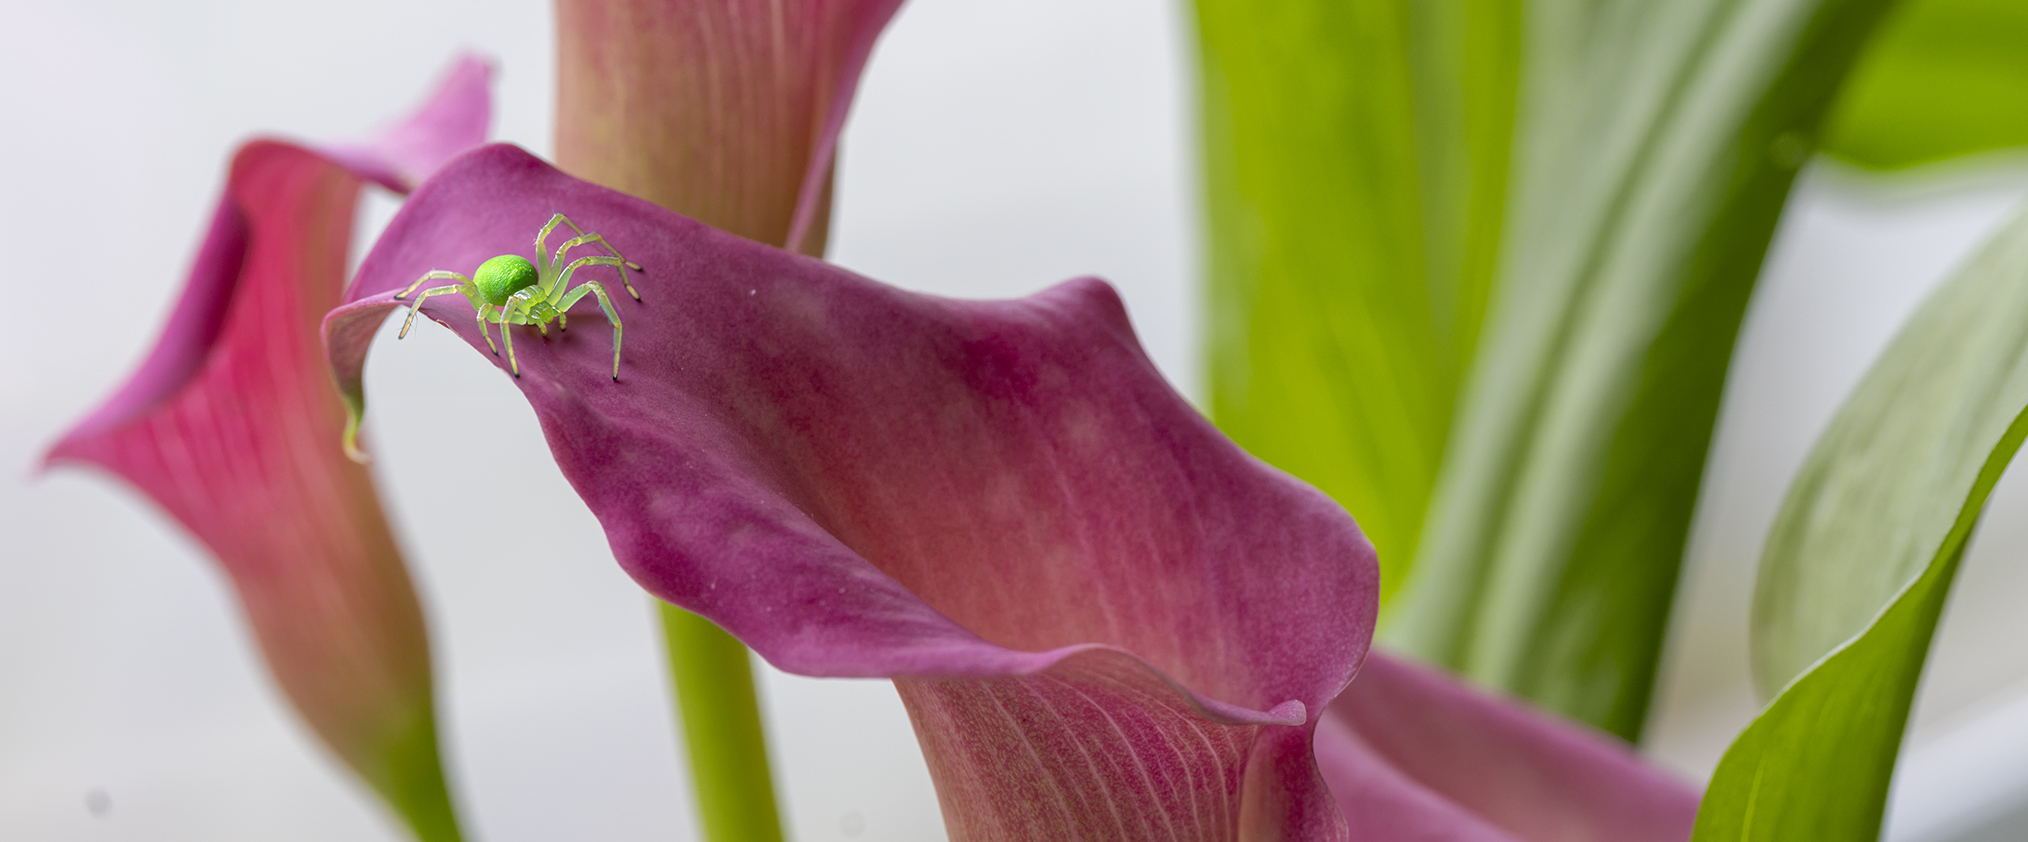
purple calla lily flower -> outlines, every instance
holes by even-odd
[[[224,193],[177,307],[156,346],[129,382],[50,449],[47,464],[92,464],[133,484],[208,546],[230,579],[277,683],[304,720],[341,759],[384,796],[424,840],[459,837],[438,760],[428,642],[421,610],[367,470],[347,459],[335,442],[347,415],[320,353],[316,328],[323,313],[339,301],[358,192],[367,180],[403,192],[457,151],[482,142],[490,117],[489,66],[478,58],[459,60],[435,94],[411,116],[365,144],[311,147],[270,140],[251,141],[235,154]]]
[[[782,669],[811,676],[893,676],[916,727],[954,839],[1683,839],[1697,799],[1687,788],[1645,768],[1614,741],[1478,694],[1434,673],[1367,654],[1377,597],[1373,551],[1350,518],[1324,496],[1239,451],[1176,395],[1146,361],[1109,286],[1083,278],[1019,301],[963,302],[893,290],[838,268],[717,231],[640,200],[573,179],[510,146],[467,154],[417,192],[367,258],[345,304],[325,321],[327,353],[353,407],[363,407],[363,357],[396,292],[431,269],[465,270],[500,253],[518,253],[548,216],[562,211],[642,264],[640,302],[619,302],[626,329],[619,382],[610,379],[611,330],[598,318],[544,337],[523,326],[520,387],[535,408],[558,464],[604,525],[618,560],[649,592],[714,620]],[[439,297],[423,311],[484,350],[467,305]],[[1369,671],[1339,695],[1363,659]]]
[[[415,193],[366,260],[345,305],[326,318],[325,338],[341,387],[358,406],[365,348],[400,290],[431,269],[466,272],[494,255],[520,252],[551,214],[563,212],[646,268],[633,278],[643,300],[618,302],[626,330],[618,383],[611,378],[611,328],[590,318],[544,337],[519,327],[520,379],[563,471],[603,523],[619,563],[651,593],[714,620],[782,669],[812,676],[893,676],[918,730],[954,839],[1340,839],[1346,831],[1309,751],[1316,720],[1354,672],[1369,643],[1378,593],[1373,551],[1350,518],[1325,496],[1241,452],[1173,392],[1142,353],[1113,291],[1098,280],[1077,280],[1022,301],[965,303],[891,289],[836,267],[714,230],[644,201],[568,177],[515,148],[494,146],[460,157]],[[438,297],[423,310],[484,350],[468,305]]]

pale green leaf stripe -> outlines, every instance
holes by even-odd
[[[2028,21],[2028,4],[2018,0],[1908,0],[1890,17],[1856,69],[1828,124],[1825,151],[1849,162],[1872,168],[1901,168],[1975,152],[2028,145]]]
[[[1889,0],[1539,0],[1528,5],[1515,159],[1516,194],[1508,214],[1497,292],[1427,519],[1418,558],[1385,630],[1386,638],[1411,652],[1634,739],[1643,724],[1696,493],[1738,324],[1792,179],[1840,82]]]
[[[1207,354],[1212,416],[1229,435],[1258,456],[1314,484],[1349,508],[1381,553],[1383,600],[1393,593],[1413,556],[1465,367],[1477,342],[1505,204],[1518,38],[1518,0],[1198,0],[1209,255]]]
[[[1877,838],[1895,758],[1932,635],[1970,534],[1988,496],[2028,430],[2028,215],[2006,229],[1968,266],[1929,299],[1876,363],[1822,436],[1790,490],[1762,560],[1754,641],[1759,679],[1777,685],[1800,673],[1727,751],[1704,798],[1694,841],[1803,839],[1858,842]]]

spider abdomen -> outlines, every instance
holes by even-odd
[[[503,306],[514,293],[538,283],[540,274],[531,262],[517,255],[508,254],[494,257],[481,264],[472,277],[472,282],[486,301],[495,306]]]

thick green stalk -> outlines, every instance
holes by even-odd
[[[707,619],[665,603],[658,603],[676,701],[687,743],[698,814],[706,842],[781,842],[782,836],[747,647]]]

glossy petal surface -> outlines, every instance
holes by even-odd
[[[611,329],[597,319],[573,320],[569,332],[517,333],[520,380],[564,473],[603,523],[619,563],[652,594],[716,621],[780,668],[807,675],[895,677],[925,745],[954,839],[1126,838],[1232,839],[1338,839],[1343,830],[1307,748],[1314,719],[1354,672],[1369,640],[1377,598],[1373,552],[1353,522],[1328,498],[1253,459],[1221,436],[1162,381],[1136,342],[1117,295],[1102,282],[1083,278],[1017,301],[959,302],[891,289],[830,265],[717,231],[649,203],[567,177],[514,147],[489,147],[455,161],[414,195],[365,262],[346,305],[326,319],[326,343],[341,385],[357,402],[365,348],[402,287],[432,268],[464,268],[517,248],[556,210],[604,235],[647,270],[634,278],[644,300],[617,300],[626,328],[619,383],[610,379]],[[423,310],[483,351],[468,304],[435,298]]]
[[[827,232],[834,151],[858,80],[876,40],[902,0],[562,0],[558,4],[559,62],[558,163],[575,175],[652,201],[711,225],[762,242],[821,255]]]
[[[235,155],[225,191],[179,301],[157,345],[128,383],[52,448],[48,462],[90,464],[117,475],[151,498],[209,548],[230,578],[270,668],[287,697],[323,741],[387,798],[425,840],[458,838],[437,756],[428,644],[420,607],[367,472],[336,446],[346,413],[320,353],[317,330],[322,314],[339,301],[358,193],[364,180],[428,172],[452,150],[483,140],[488,104],[485,64],[466,59],[428,105],[384,136],[395,141],[320,151],[276,141],[250,142]]]

